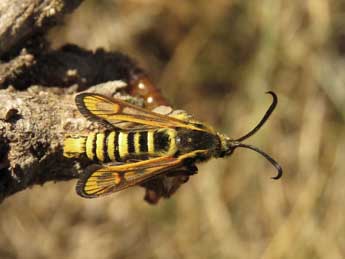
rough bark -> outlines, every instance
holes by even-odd
[[[100,48],[94,52],[82,49],[75,45],[67,45],[58,50],[53,50],[35,54],[29,53],[24,49],[17,57],[6,63],[0,64],[0,88],[4,88],[11,85],[18,89],[24,89],[28,86],[32,85],[53,86],[68,87],[74,84],[78,84],[78,90],[83,90],[90,86],[103,82],[118,80],[122,80],[128,82],[132,80],[138,75],[144,72],[137,66],[135,62],[125,55],[118,52],[106,52]]]
[[[0,0],[0,57],[9,52],[18,49],[26,40],[31,38],[35,34],[42,32],[59,21],[60,21],[63,15],[74,10],[83,1],[79,0]]]

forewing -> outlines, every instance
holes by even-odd
[[[76,190],[79,195],[86,198],[94,198],[113,193],[138,184],[142,183],[147,180],[171,169],[176,168],[181,166],[183,160],[179,158],[169,157],[161,157],[133,163],[117,165],[112,165],[106,166],[96,165],[89,167],[77,182]]]
[[[166,127],[174,128],[178,127],[187,128],[193,130],[200,130],[205,131],[206,129],[203,125],[189,122],[153,112],[125,102],[117,99],[111,99],[101,95],[92,93],[82,93],[77,95],[75,101],[80,112],[86,117],[90,119],[109,124],[115,127],[122,128],[121,125],[125,122],[144,125],[159,128]],[[128,129],[135,127],[126,125],[125,128]]]

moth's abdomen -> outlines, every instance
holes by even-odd
[[[176,131],[172,129],[156,129],[158,130],[135,131],[111,131],[91,133],[86,136],[70,136],[64,139],[64,155],[67,157],[78,157],[83,154],[85,154],[87,158],[96,162],[104,163],[113,161],[114,162],[125,162],[131,159],[144,159],[150,157],[155,157],[167,155],[174,155],[177,150],[175,141]]]
[[[175,130],[171,129],[160,129],[156,130],[135,131],[127,132],[119,131],[118,141],[115,145],[119,152],[120,161],[124,161],[129,159],[133,159],[147,157],[155,157],[167,155],[173,155],[176,151],[175,138],[176,134]]]
[[[87,137],[85,148],[85,153],[88,159],[98,162],[104,163],[109,162],[120,162],[124,156],[123,151],[125,150],[119,148],[120,140],[124,139],[125,135],[119,131],[106,131],[104,132],[90,133]]]
[[[106,162],[111,161],[110,156],[114,154],[109,151],[108,149],[112,147],[111,139],[112,137],[112,132],[101,132],[99,133],[92,133],[87,136],[86,145],[86,153],[87,157],[91,160],[102,162]]]
[[[112,131],[110,132],[103,132],[91,133],[85,136],[69,136],[65,137],[64,144],[64,156],[70,158],[77,158],[84,154],[88,159],[98,162],[120,161],[120,156],[115,146],[117,141],[118,132]]]

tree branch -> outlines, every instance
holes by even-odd
[[[58,21],[60,21],[64,14],[71,12],[83,1],[81,0],[4,0],[0,0],[0,57],[11,50],[17,49],[27,39],[38,32],[42,32]]]
[[[135,77],[143,72],[132,59],[121,53],[117,52],[106,52],[100,48],[94,52],[82,49],[75,45],[66,45],[60,49],[36,54],[30,54],[24,49],[19,56],[6,63],[0,65],[0,87],[4,88],[11,85],[18,89],[24,89],[29,85],[33,85],[69,87],[74,84],[78,84],[79,90],[83,90],[90,86],[104,82],[116,80],[122,80],[129,83]]]

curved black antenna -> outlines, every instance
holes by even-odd
[[[277,175],[271,178],[276,180],[280,178],[283,174],[283,171],[281,166],[270,156],[266,153],[254,146],[242,143],[241,142],[246,139],[255,134],[264,124],[268,119],[274,110],[277,105],[278,101],[278,97],[277,96],[274,92],[270,91],[266,92],[266,93],[271,95],[273,99],[271,104],[263,117],[257,125],[249,132],[243,136],[235,140],[233,140],[232,139],[230,148],[231,152],[238,147],[241,147],[253,150],[260,154],[264,157],[275,167],[277,171]]]
[[[236,141],[237,142],[232,143],[232,150],[233,150],[238,147],[241,147],[253,150],[260,154],[264,157],[276,168],[277,172],[278,172],[276,176],[272,177],[271,178],[275,180],[279,179],[283,175],[283,171],[281,166],[270,156],[266,153],[254,146],[246,144],[241,143]]]
[[[269,107],[265,114],[261,120],[256,126],[256,127],[249,132],[245,135],[235,140],[240,142],[248,138],[253,135],[260,129],[270,116],[274,110],[278,102],[278,98],[276,94],[272,91],[265,92],[273,97],[273,99],[272,103]]]

